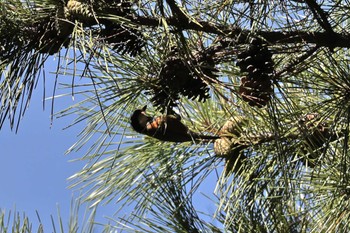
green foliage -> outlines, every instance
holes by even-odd
[[[102,203],[112,205],[114,201],[126,206],[131,204],[134,210],[123,218],[115,219],[113,228],[139,232],[343,232],[350,231],[348,200],[348,158],[350,109],[348,1],[323,2],[319,1],[189,1],[183,2],[142,0],[134,2],[73,0],[56,3],[49,1],[33,1],[39,5],[15,2],[20,11],[13,11],[13,2],[1,3],[2,21],[0,31],[15,38],[14,43],[21,51],[9,49],[8,44],[1,45],[0,49],[10,55],[2,56],[0,87],[1,100],[0,127],[8,117],[12,126],[19,106],[25,109],[30,98],[24,90],[32,92],[45,56],[56,54],[60,59],[55,75],[67,94],[82,97],[82,101],[56,114],[58,118],[73,114],[77,118],[70,126],[81,123],[86,125],[78,141],[67,152],[80,151],[90,144],[82,158],[87,165],[71,178],[73,187],[84,188],[84,199],[96,205]],[[220,135],[229,139],[234,152],[227,155],[216,155],[212,142],[195,143],[189,142],[179,144],[161,142],[133,131],[128,122],[133,110],[148,104],[149,114],[156,115],[177,112],[188,127],[194,131]],[[217,211],[208,220],[196,210],[193,199],[198,197],[199,189],[212,175],[216,177],[212,189],[205,189]],[[53,25],[43,23],[44,16],[56,26],[50,31],[68,40],[49,41],[47,34],[40,34],[39,46],[23,30],[6,32],[6,27],[25,28],[34,25]],[[221,128],[226,122],[240,119],[234,128],[224,134]],[[25,21],[29,12],[44,12],[30,22]],[[260,82],[274,86],[266,91]],[[258,100],[260,94],[268,94],[264,101]],[[66,54],[58,54],[62,47],[67,47]],[[259,41],[259,46],[252,46],[253,41]],[[235,163],[237,155],[241,157],[239,163]],[[269,58],[259,56],[263,51]]]
[[[1,211],[0,218],[0,230],[5,233],[8,232],[16,232],[20,233],[33,232],[32,227],[30,223],[28,218],[24,214],[22,218],[18,212],[16,212],[12,215],[11,211],[8,214],[3,211]],[[39,233],[43,232],[43,226],[40,224],[37,231]],[[10,225],[11,218],[13,218],[12,223],[12,225]]]
[[[109,226],[107,225],[103,227],[98,227],[98,225],[95,221],[96,208],[86,208],[85,213],[80,210],[83,203],[82,203],[80,199],[72,199],[69,219],[62,219],[61,213],[59,207],[57,209],[57,220],[51,214],[51,226],[43,224],[40,217],[40,213],[36,212],[37,216],[37,221],[34,221],[28,217],[25,213],[22,214],[15,210],[7,212],[4,210],[0,210],[0,231],[3,233],[11,232],[14,233],[29,233],[33,232],[42,233],[47,232],[49,228],[51,232],[67,232],[71,233],[84,232],[95,232],[98,228],[102,232],[108,232]],[[37,229],[33,229],[33,225],[37,226]],[[82,214],[84,215],[82,220]]]

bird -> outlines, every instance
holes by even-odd
[[[214,140],[220,138],[219,136],[202,135],[191,131],[188,127],[181,122],[181,118],[179,116],[171,115],[167,115],[159,116],[154,118],[150,116],[146,115],[147,104],[143,108],[135,110],[130,118],[132,128],[139,133],[144,134],[162,141],[175,142],[201,141],[206,140]]]

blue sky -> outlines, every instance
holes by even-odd
[[[65,151],[77,140],[77,136],[84,125],[79,125],[63,130],[73,119],[68,117],[58,119],[54,119],[52,126],[50,124],[50,106],[51,102],[47,100],[45,112],[43,109],[42,100],[42,82],[39,80],[39,84],[34,93],[29,108],[21,122],[17,134],[11,130],[7,121],[0,131],[0,144],[1,150],[0,157],[1,161],[0,166],[0,181],[1,185],[0,198],[0,209],[6,212],[16,210],[21,213],[25,212],[33,224],[33,230],[36,231],[38,222],[35,211],[37,210],[46,230],[51,233],[51,223],[50,214],[57,220],[57,208],[59,205],[61,217],[68,222],[73,191],[68,186],[67,178],[80,170],[83,166],[85,162],[69,162],[80,157],[83,152],[64,155]],[[75,103],[70,97],[60,98],[55,100],[55,108],[57,111]],[[104,220],[102,216],[111,216],[117,208],[113,204],[109,207],[103,208],[103,212],[97,220],[102,221]],[[49,82],[47,96],[49,94],[53,83]],[[77,198],[78,191],[75,195]],[[47,78],[55,78],[51,76]]]

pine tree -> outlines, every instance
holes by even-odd
[[[87,163],[86,167],[72,177],[75,186],[85,188],[84,199],[96,204],[118,202],[135,206],[131,214],[115,221],[115,227],[144,232],[346,232],[350,230],[348,204],[350,181],[349,177],[348,146],[350,113],[349,24],[348,1],[273,1],[269,0],[211,1],[94,0],[28,1],[10,0],[0,2],[0,99],[0,127],[8,122],[16,131],[36,84],[47,72],[43,64],[52,56],[58,57],[55,79],[58,84],[69,78],[63,86],[73,95],[82,95],[83,101],[57,113],[58,118],[72,113],[78,116],[73,124],[85,122],[86,126],[78,141],[69,151],[76,151],[93,139],[92,145],[82,157]],[[214,142],[196,142],[177,143],[163,142],[132,131],[129,119],[134,110],[145,105],[151,115],[177,114],[192,131],[221,136]],[[197,211],[193,202],[203,186],[213,187],[211,192],[206,194],[217,209],[209,219]]]

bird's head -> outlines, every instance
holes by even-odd
[[[131,125],[133,129],[137,132],[142,133],[146,130],[147,123],[152,121],[153,119],[153,118],[146,115],[146,110],[147,106],[146,104],[143,108],[135,110],[131,116]]]

